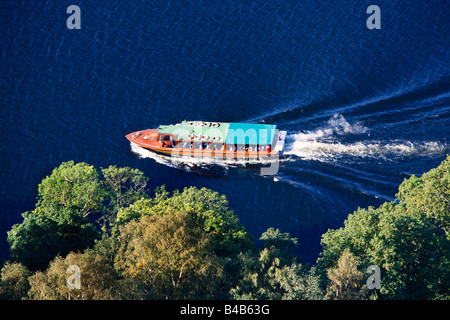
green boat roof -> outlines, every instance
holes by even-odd
[[[230,144],[268,145],[273,143],[276,130],[276,125],[245,123],[213,122],[192,121],[184,121],[175,125],[160,125],[157,133],[164,134],[177,135],[176,139],[180,141],[193,141],[218,142]]]

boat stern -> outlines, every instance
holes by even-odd
[[[279,131],[278,134],[278,138],[275,143],[275,147],[274,150],[280,152],[278,153],[282,153],[282,152],[284,148],[285,141],[287,133],[287,131]]]

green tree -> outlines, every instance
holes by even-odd
[[[398,299],[432,299],[439,295],[449,295],[450,281],[449,275],[450,265],[450,242],[445,236],[443,231],[433,221],[419,214],[411,214],[402,203],[392,207],[392,211],[387,212],[379,219],[380,231],[373,237],[370,255],[372,261],[382,269],[383,279],[381,292]]]
[[[226,256],[235,255],[242,251],[249,250],[253,245],[250,237],[233,211],[229,209],[226,197],[212,190],[205,188],[199,189],[195,187],[186,188],[181,192],[175,190],[171,196],[164,187],[156,190],[154,198],[138,200],[127,208],[119,212],[117,220],[119,224],[123,224],[127,222],[145,215],[162,215],[180,212],[186,212],[202,226],[203,230],[209,234],[213,241],[214,250],[218,256]]]
[[[430,299],[446,297],[450,297],[450,242],[445,233],[443,218],[446,214],[442,206],[447,193],[447,178],[449,157],[443,163],[430,174],[424,174],[420,183],[415,176],[401,184],[398,201],[385,203],[378,208],[359,209],[348,217],[344,223],[344,227],[336,230],[330,230],[322,236],[322,242],[323,250],[318,261],[318,266],[323,277],[329,268],[336,268],[339,259],[346,249],[360,260],[359,269],[363,270],[374,264],[380,267],[382,276],[381,287],[381,292],[386,298],[397,299]],[[424,193],[429,199],[423,199]],[[416,189],[423,190],[418,193]]]
[[[328,295],[333,298],[339,300],[352,300],[365,298],[367,294],[364,282],[366,276],[363,272],[358,270],[359,262],[357,258],[347,248],[343,252],[338,261],[336,268],[330,268],[327,272],[328,278],[330,282],[328,286]]]
[[[125,278],[130,278],[140,283],[146,299],[189,299],[210,298],[215,296],[217,288],[216,284],[219,283],[222,271],[222,267],[219,260],[212,251],[210,238],[190,215],[180,212],[175,214],[143,216],[138,220],[131,221],[120,228],[119,240],[121,245],[115,258],[115,266]]]
[[[295,250],[298,245],[297,238],[292,238],[289,233],[281,233],[279,229],[269,228],[261,235],[260,240],[264,241],[264,247],[276,252],[276,254],[284,259],[290,260],[292,257],[289,253],[289,251]]]
[[[99,211],[104,197],[104,193],[99,179],[99,175],[96,169],[92,166],[85,163],[79,163],[75,164],[72,160],[63,163],[52,171],[51,175],[44,178],[38,187],[38,201],[36,207],[37,211],[45,210],[50,207],[66,207],[77,208],[82,215],[85,216],[94,211]]]
[[[41,300],[108,300],[120,298],[120,288],[118,278],[112,265],[102,256],[88,250],[86,253],[77,253],[71,252],[64,258],[60,256],[56,257],[45,271],[37,271],[34,275],[29,278],[30,286],[28,294],[30,299]],[[80,273],[80,288],[69,288],[67,281],[71,274],[66,272],[70,266],[78,266]]]
[[[282,290],[285,292],[282,297],[283,300],[325,300],[326,296],[321,287],[321,283],[319,275],[316,274],[316,267],[307,268],[297,263],[293,263],[292,265],[283,267],[279,282]]]
[[[250,251],[242,253],[238,256],[241,264],[241,278],[236,287],[231,290],[231,295],[236,299],[282,299],[284,292],[280,284],[284,277],[283,268],[297,262],[297,258],[288,252],[294,250],[297,245],[297,238],[291,238],[290,233],[282,233],[277,229],[270,228],[260,236],[260,240],[264,240],[264,248],[258,253]]]
[[[28,278],[32,274],[25,266],[20,263],[15,263],[7,262],[3,267],[1,271],[0,286],[0,300],[19,300],[23,299],[27,297],[27,293],[30,287]]]
[[[368,210],[360,209],[346,220],[344,228],[329,231],[321,237],[324,249],[318,261],[320,268],[324,270],[334,267],[346,248],[361,261],[359,268],[364,269],[373,264],[378,265],[382,271],[381,293],[387,296],[387,298],[429,299],[437,295],[445,294],[449,287],[449,243],[441,230],[428,219],[421,219],[417,216],[406,213],[403,205],[388,203],[377,209],[372,208]],[[366,221],[373,221],[367,225]]]
[[[407,179],[400,185],[399,190],[396,196],[406,207],[406,211],[412,214],[426,215],[426,217],[436,220],[440,227],[442,227],[447,234],[447,238],[450,239],[450,155],[448,155],[446,160],[439,166],[425,173],[420,178],[414,175]]]
[[[98,238],[99,235],[92,223],[76,209],[68,207],[53,208],[49,207],[45,211],[37,212],[27,212],[22,215],[24,219],[21,224],[15,224],[8,233],[7,239],[10,245],[10,260],[21,262],[31,270],[35,270],[45,268],[49,262],[58,254],[65,255],[71,251],[82,250],[94,244],[94,240]]]
[[[143,172],[139,170],[127,167],[122,168],[115,166],[110,166],[106,168],[101,169],[104,179],[102,181],[105,197],[109,201],[106,205],[106,209],[101,218],[104,232],[115,226],[118,211],[127,207],[139,199],[148,198],[146,191],[146,187],[149,179],[145,176]]]

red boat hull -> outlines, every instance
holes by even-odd
[[[208,150],[184,148],[175,148],[165,145],[163,141],[158,141],[158,129],[148,129],[131,133],[125,136],[132,143],[147,150],[155,152],[159,154],[171,157],[185,157],[206,158],[229,159],[269,159],[279,154],[278,151],[271,152],[269,151],[249,151],[239,150],[235,151],[225,150]]]

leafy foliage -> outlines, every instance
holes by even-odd
[[[185,188],[182,192],[175,190],[171,196],[163,187],[156,190],[155,198],[138,200],[127,208],[120,211],[117,218],[119,225],[146,215],[160,215],[171,214],[179,212],[184,212],[188,214],[202,226],[203,230],[209,234],[213,240],[214,251],[220,256],[227,256],[231,254],[236,254],[253,246],[250,237],[235,214],[228,207],[228,202],[225,196],[206,188],[199,189],[194,187]]]
[[[110,166],[107,168],[102,168],[102,173],[104,177],[103,184],[109,192],[111,199],[112,207],[117,210],[128,206],[142,197],[146,197],[146,187],[149,179],[145,177],[143,172],[137,169],[127,167],[123,168],[119,168],[115,166]]]
[[[294,263],[290,266],[285,266],[282,271],[282,275],[279,280],[280,287],[284,292],[282,298],[284,300],[323,300],[327,299],[322,288],[320,278],[316,271],[316,267],[307,268],[303,267],[299,264]]]
[[[99,209],[104,196],[101,186],[97,170],[92,166],[85,163],[78,163],[76,164],[72,161],[62,163],[58,168],[54,169],[51,175],[43,179],[38,188],[38,197],[37,210],[43,210],[54,206],[77,208],[84,217],[90,213]]]
[[[30,287],[29,285],[28,278],[32,273],[21,263],[15,263],[9,262],[1,269],[0,288],[0,299],[5,300],[19,300],[26,296],[28,291]]]
[[[396,201],[384,203],[377,208],[358,209],[345,220],[344,227],[329,231],[322,236],[323,250],[315,267],[302,265],[293,253],[298,244],[296,239],[271,227],[259,237],[265,245],[259,250],[230,207],[226,197],[212,190],[192,187],[170,193],[163,187],[156,189],[153,198],[147,192],[148,178],[139,170],[112,166],[101,170],[102,176],[91,166],[85,163],[65,162],[39,184],[37,209],[22,214],[23,222],[12,227],[7,238],[10,245],[10,259],[1,270],[0,299],[230,299],[365,299],[375,297],[365,286],[367,266],[375,264],[381,268],[381,294],[384,299],[450,299],[450,263],[449,208],[450,156],[442,164],[419,177],[412,176],[400,185]],[[67,267],[75,264],[81,268],[81,289],[68,289],[67,284]]]
[[[409,213],[415,215],[424,215],[429,218],[436,220],[440,227],[442,227],[447,234],[447,238],[450,238],[450,154],[440,166],[425,173],[420,177],[412,176],[400,185],[397,197],[401,202],[405,204],[405,210]]]
[[[357,268],[359,264],[358,259],[347,249],[345,249],[338,261],[338,264],[336,268],[331,268],[326,271],[331,284],[328,287],[328,294],[333,298],[340,300],[349,300],[362,299],[366,294],[366,288],[363,282],[365,277],[364,272],[358,270]]]
[[[88,218],[81,215],[76,209],[68,207],[63,208],[49,208],[44,212],[27,212],[23,214],[24,221],[20,224],[15,224],[8,233],[8,241],[10,245],[11,260],[21,262],[31,270],[35,270],[45,268],[49,262],[58,254],[64,255],[75,250],[82,250],[94,244],[94,240],[98,238],[99,234]]]
[[[211,242],[208,236],[190,215],[181,212],[174,214],[143,216],[138,220],[132,221],[121,228],[119,238],[121,245],[115,260],[116,267],[123,275],[139,282],[142,288],[146,298],[157,299],[192,299],[207,298],[214,293],[215,286],[222,272],[222,267],[218,259],[211,249]]]
[[[30,288],[28,294],[30,299],[43,300],[108,300],[120,298],[119,282],[114,269],[102,256],[88,250],[86,253],[77,253],[71,252],[64,258],[59,256],[51,262],[48,269],[44,271],[38,271],[29,278]],[[70,265],[75,265],[79,267],[81,271],[80,284],[80,289],[70,289],[67,285],[68,276],[67,271]]]
[[[230,291],[234,299],[294,299],[298,298],[309,299],[323,299],[324,296],[322,291],[319,287],[319,277],[315,275],[315,270],[303,267],[297,262],[297,258],[288,251],[295,249],[297,245],[297,238],[291,238],[290,233],[282,233],[277,229],[270,228],[259,237],[264,243],[264,248],[259,252],[259,256],[256,252],[247,252],[239,256],[242,266],[242,277],[237,286]],[[307,286],[311,283],[311,287]]]
[[[448,199],[448,171],[450,158],[446,159],[442,165],[419,178],[413,177],[403,182],[399,188],[398,201],[385,203],[378,208],[359,209],[348,217],[344,223],[344,227],[336,230],[330,230],[322,236],[323,251],[318,261],[318,265],[323,277],[325,271],[335,267],[343,254],[348,251],[360,259],[358,269],[365,270],[369,265],[376,264],[382,269],[381,293],[387,298],[398,299],[433,299],[439,297],[450,297],[450,241],[446,235],[445,218],[448,214],[446,207]]]
[[[103,226],[102,228],[105,233],[110,229],[115,227],[118,211],[127,207],[139,199],[148,198],[146,191],[146,187],[149,179],[145,176],[143,172],[139,170],[127,167],[123,168],[119,168],[115,166],[110,166],[106,168],[101,169],[104,179],[101,181],[105,197],[108,201],[104,206],[105,211],[101,218]]]

